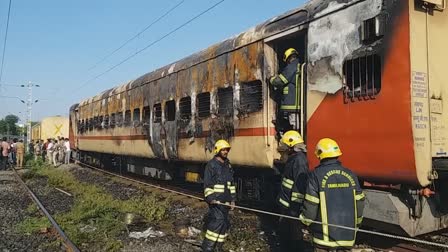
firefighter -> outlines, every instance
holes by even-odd
[[[282,137],[281,142],[289,148],[288,157],[282,177],[282,182],[278,198],[278,202],[282,209],[282,213],[292,216],[299,216],[303,203],[307,182],[308,172],[309,172],[306,154],[306,147],[303,139],[299,132],[292,130],[286,132]],[[290,219],[281,219],[279,227],[281,233],[280,237],[282,241],[283,251],[290,249],[293,251],[302,251],[304,248],[302,228],[297,222]]]
[[[348,169],[342,166],[338,158],[342,153],[337,143],[333,139],[325,138],[319,141],[316,147],[315,153],[320,162],[314,171],[310,174],[305,196],[304,209],[301,215],[302,221],[305,225],[310,226],[313,236],[313,242],[315,247],[315,251],[332,251],[349,249],[355,244],[356,231],[325,225],[325,223],[353,228],[358,227],[361,223],[365,197],[361,189],[357,176]],[[314,220],[324,223],[323,224],[311,223]]]
[[[231,147],[227,141],[223,140],[219,140],[215,143],[214,150],[215,156],[207,163],[204,174],[204,191],[205,199],[209,206],[209,210],[206,217],[206,229],[205,238],[202,245],[203,251],[220,251],[227,235],[230,226],[229,217],[229,211],[234,209],[236,197],[236,187],[233,180],[233,171],[227,157]]]
[[[301,84],[301,65],[299,61],[299,53],[293,48],[289,48],[284,52],[283,61],[287,64],[281,73],[270,78],[270,83],[274,90],[279,92],[281,95],[280,102],[278,100],[279,108],[276,125],[279,131],[283,132],[290,129],[298,129],[300,122],[299,114],[301,106],[300,105],[301,92],[300,88]]]

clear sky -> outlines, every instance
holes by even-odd
[[[72,1],[50,0],[29,1],[25,0],[12,0],[12,4],[2,83],[8,85],[21,85],[31,81],[41,86],[33,89],[33,100],[40,99],[33,106],[32,120],[36,121],[46,116],[63,115],[68,116],[69,107],[83,99],[115,86],[187,56],[209,46],[246,30],[275,16],[302,5],[306,1],[246,0],[226,0],[215,8],[175,33],[108,73],[86,84],[86,82],[164,35],[220,0],[186,0],[175,10],[108,59],[93,69],[89,69],[107,55],[182,0],[149,1],[143,0],[120,1],[116,0],[82,0]],[[0,118],[10,113],[17,114],[24,122],[26,107],[19,99],[0,98]],[[3,50],[9,0],[0,0],[0,48]],[[28,89],[3,85],[0,96],[17,96],[26,101]]]

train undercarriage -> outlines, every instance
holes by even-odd
[[[364,182],[367,199],[364,214],[364,226],[370,228],[400,235],[417,236],[448,228],[448,184],[444,183],[448,177],[448,172],[440,169],[439,178],[430,189],[415,188],[402,185],[376,185]],[[205,164],[138,158],[91,152],[75,152],[76,159],[84,163],[123,174],[129,173],[161,180],[170,180],[176,182],[202,183],[202,175]],[[281,166],[279,170],[271,169],[258,169],[246,167],[235,167],[235,177],[238,187],[238,199],[267,210],[276,211],[275,199],[280,185]]]

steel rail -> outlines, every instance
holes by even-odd
[[[38,206],[48,219],[56,230],[61,238],[63,239],[69,251],[74,252],[80,252],[80,250],[74,244],[67,236],[62,229],[47,210],[46,209],[37,197],[21,178],[15,169],[13,169],[16,177],[20,184],[26,189],[33,200]]]
[[[346,230],[348,230],[379,236],[399,240],[432,246],[447,249],[448,245],[429,241],[396,235],[363,229],[350,227],[327,223],[324,223],[319,221],[304,219],[302,216],[296,217],[262,210],[246,207],[235,205],[234,208],[251,212],[267,215],[279,217],[300,221],[304,221],[309,222],[314,224],[325,225],[330,227],[334,227]],[[82,162],[75,160],[80,164],[81,164],[98,171],[127,180],[135,182],[152,187],[167,191],[185,196],[199,200],[204,201],[204,198],[199,197],[192,195],[165,188],[141,181],[130,178],[110,172],[106,171]],[[221,205],[225,205],[230,207],[230,205],[219,202],[215,204]]]

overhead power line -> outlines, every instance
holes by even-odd
[[[143,48],[132,54],[120,62],[118,64],[114,65],[105,71],[98,75],[90,79],[74,90],[74,91],[79,90],[86,85],[92,81],[97,79],[102,76],[116,68],[147,49],[153,46],[164,39],[181,29],[195,20],[213,9],[226,0],[220,0],[220,1],[198,14],[187,21],[176,28],[167,33],[153,42]]]
[[[103,62],[122,48],[139,36],[146,31],[155,24],[157,23],[170,13],[179,7],[181,4],[185,2],[185,0],[182,0],[177,4],[166,12],[151,23],[142,30],[132,37],[125,42],[113,51],[105,56],[100,60],[93,65],[93,66],[89,68],[89,71],[97,67],[97,66]]]
[[[2,57],[0,72],[0,87],[1,89],[2,73],[3,75],[4,62],[6,47],[8,34],[9,24],[10,16],[11,6],[12,0],[10,0],[9,3],[8,13],[7,18],[6,30],[5,34],[3,50]]]

